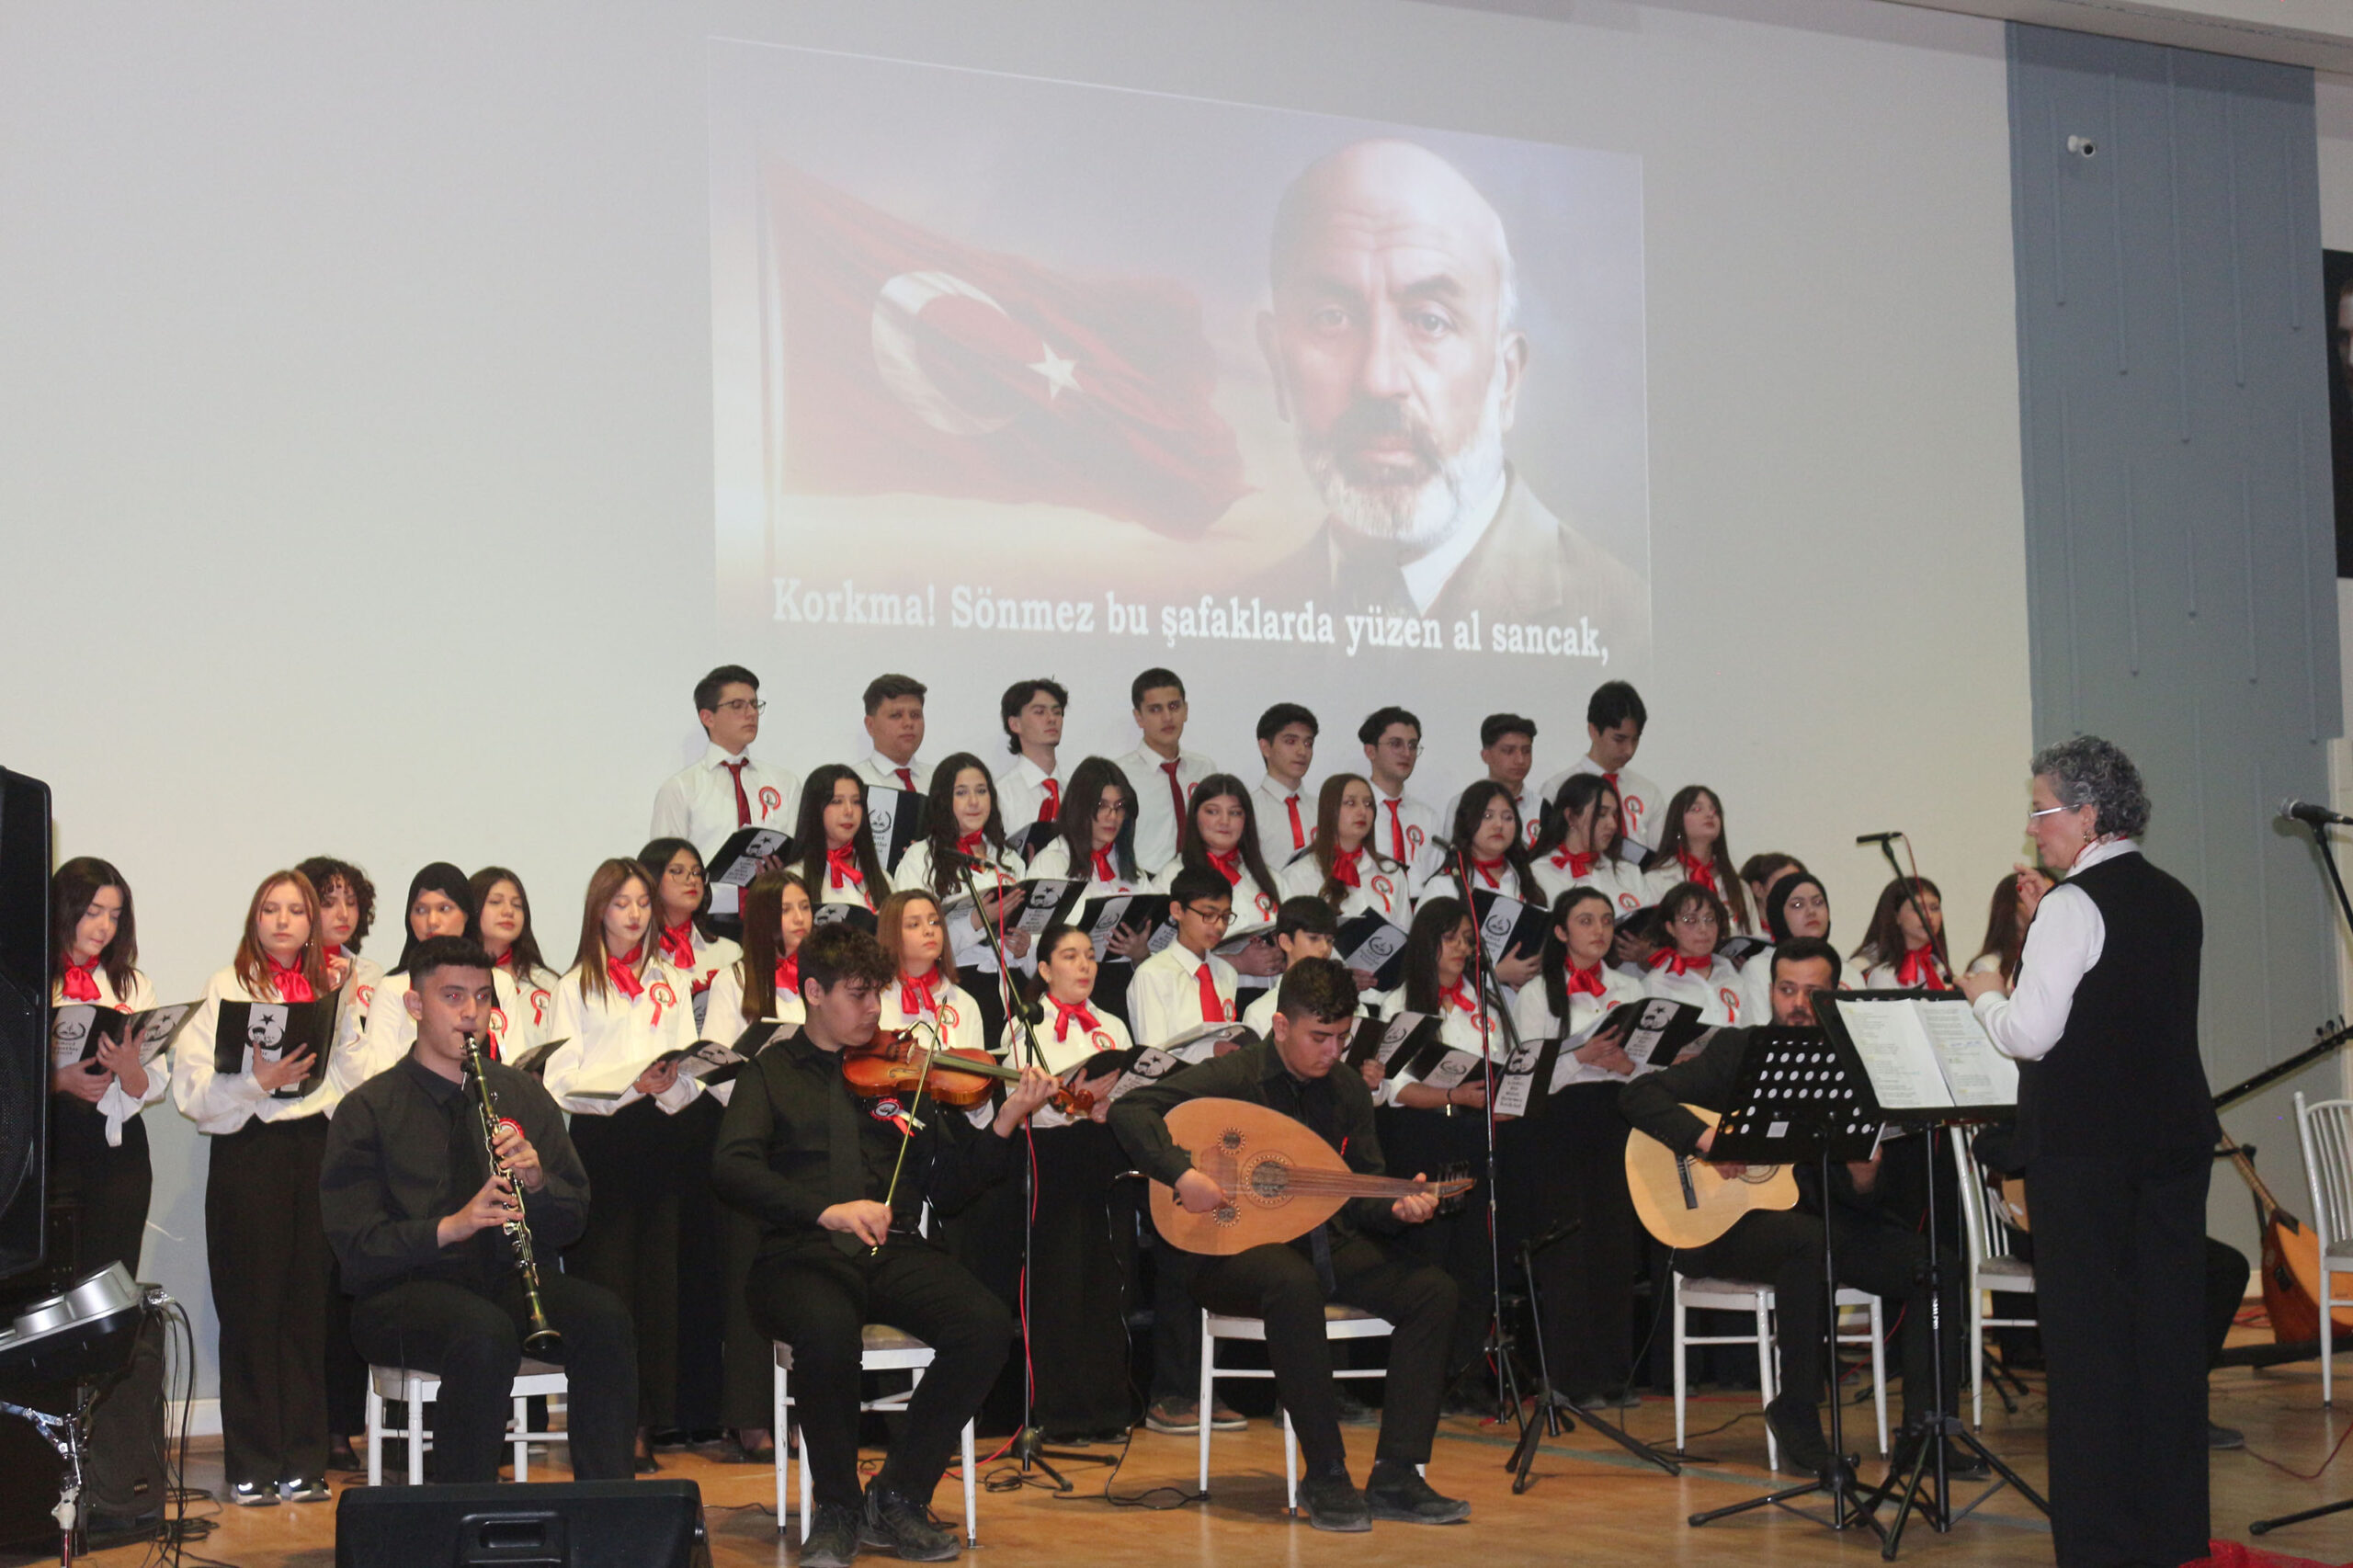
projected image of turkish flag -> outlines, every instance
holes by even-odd
[[[775,160],[765,170],[769,229],[782,302],[786,422],[782,485],[789,492],[834,495],[908,493],[1084,508],[1177,538],[1199,535],[1247,491],[1235,434],[1211,403],[1217,371],[1196,297],[1172,281],[1078,278],[1019,256],[977,249],[904,222]]]

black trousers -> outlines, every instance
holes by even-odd
[[[324,1377],[329,1257],[319,1206],[320,1165],[327,1129],[326,1118],[317,1115],[274,1122],[250,1121],[237,1131],[212,1137],[205,1203],[208,1260],[219,1332],[220,1392],[226,1480],[271,1486],[285,1479],[324,1476],[326,1461],[327,1423]]]
[[[1309,1474],[1345,1466],[1324,1309],[1328,1301],[1362,1308],[1392,1324],[1377,1458],[1417,1465],[1428,1461],[1446,1381],[1448,1349],[1461,1298],[1456,1283],[1447,1273],[1362,1235],[1335,1239],[1330,1249],[1334,1285],[1327,1296],[1309,1254],[1291,1244],[1258,1245],[1229,1257],[1192,1257],[1191,1293],[1203,1308],[1221,1313],[1260,1317],[1266,1325],[1268,1356],[1283,1406],[1290,1415]]]
[[[1124,1282],[1112,1238],[1112,1181],[1130,1164],[1108,1127],[1089,1120],[1034,1132],[1038,1176],[1026,1291],[1033,1351],[1034,1405],[1037,1423],[1051,1436],[1090,1435],[1124,1428],[1132,1417],[1124,1317]]]
[[[70,1096],[51,1095],[50,1209],[63,1213],[71,1247],[70,1256],[55,1260],[64,1273],[74,1279],[119,1261],[135,1278],[138,1274],[153,1181],[144,1117],[134,1116],[123,1123],[119,1146],[106,1143],[104,1118],[90,1105]],[[159,1062],[150,1071],[164,1071]]]
[[[428,1421],[433,1434],[432,1480],[447,1483],[496,1481],[506,1449],[506,1434],[526,1319],[519,1284],[493,1298],[466,1286],[444,1281],[409,1281],[357,1300],[351,1312],[354,1345],[369,1363],[432,1371],[443,1381]],[[541,1299],[549,1320],[563,1337],[563,1363],[568,1377],[566,1440],[575,1480],[613,1480],[632,1477],[637,1401],[634,1338],[626,1310],[611,1291],[558,1272],[541,1278]]]
[[[745,1286],[762,1241],[760,1221],[729,1207],[722,1214],[725,1322],[721,1418],[723,1425],[738,1429],[767,1429],[772,1417],[773,1354],[771,1344],[752,1322]]]
[[[710,1182],[711,1164],[724,1108],[715,1096],[704,1093],[670,1121],[678,1213],[676,1324],[676,1380],[673,1413],[676,1424],[692,1433],[722,1426],[726,1299],[712,1284],[726,1278],[724,1231],[728,1210],[720,1202]]]
[[[1817,1214],[1790,1210],[1751,1212],[1711,1245],[1686,1256],[1679,1267],[1687,1274],[1770,1284],[1775,1289],[1780,1392],[1818,1403],[1825,1388],[1825,1313],[1822,1221]],[[1911,1420],[1928,1410],[1933,1392],[1927,1291],[1921,1277],[1927,1258],[1927,1242],[1915,1233],[1832,1206],[1836,1278],[1840,1285],[1868,1291],[1904,1312],[1897,1339],[1904,1419]],[[1942,1363],[1948,1415],[1961,1387],[1965,1273],[1958,1257],[1941,1256]]]
[[[2035,1224],[2037,1295],[2049,1378],[2050,1474],[2054,1550],[2060,1568],[2177,1564],[2206,1554],[2209,1530],[2204,1224],[2211,1156],[2202,1149],[2140,1165],[2086,1156],[2037,1159],[2027,1170],[2028,1201]]]
[[[1009,1354],[1015,1324],[1002,1303],[961,1266],[926,1240],[892,1235],[879,1256],[844,1253],[826,1238],[756,1260],[746,1286],[751,1316],[760,1334],[791,1346],[790,1392],[809,1461],[815,1504],[855,1507],[861,1500],[857,1460],[862,1327],[876,1323],[904,1330],[931,1346],[935,1356],[909,1402],[905,1421],[875,1484],[927,1505],[957,1444],[962,1425],[975,1413]]]
[[[620,1299],[635,1328],[640,1425],[655,1427],[675,1426],[676,1412],[680,1234],[676,1121],[651,1099],[638,1099],[609,1117],[574,1116],[570,1134],[591,1186],[592,1202],[584,1233],[564,1255],[565,1271],[601,1286]]]
[[[1483,1113],[1465,1108],[1454,1111],[1382,1106],[1375,1114],[1385,1165],[1392,1175],[1408,1177],[1420,1171],[1435,1177],[1447,1166],[1469,1171],[1478,1183],[1450,1211],[1408,1230],[1397,1244],[1402,1252],[1445,1271],[1458,1287],[1458,1306],[1446,1353],[1445,1375],[1449,1385],[1479,1369],[1486,1326],[1492,1314],[1494,1265],[1486,1191],[1486,1130]]]
[[[1634,1279],[1643,1261],[1643,1237],[1629,1195],[1623,1161],[1628,1125],[1617,1109],[1618,1084],[1574,1085],[1549,1097],[1535,1115],[1498,1129],[1506,1247],[1567,1223],[1573,1230],[1535,1255],[1533,1264],[1540,1300],[1546,1360],[1554,1388],[1581,1400],[1620,1391],[1631,1381]],[[1516,1265],[1506,1257],[1506,1278]]]

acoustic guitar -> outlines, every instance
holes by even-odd
[[[1168,1186],[1154,1181],[1149,1190],[1152,1220],[1162,1237],[1186,1252],[1229,1256],[1260,1244],[1288,1243],[1330,1219],[1350,1199],[1359,1197],[1402,1198],[1434,1191],[1443,1199],[1468,1190],[1473,1182],[1467,1176],[1439,1182],[1365,1176],[1350,1170],[1336,1151],[1312,1129],[1263,1105],[1206,1096],[1183,1102],[1165,1114],[1172,1142],[1191,1152],[1194,1167],[1216,1181],[1233,1201],[1219,1210],[1197,1214],[1183,1208]]]
[[[1745,1214],[1758,1210],[1787,1210],[1796,1206],[1800,1191],[1789,1167],[1748,1165],[1739,1176],[1727,1176],[1701,1157],[1681,1155],[1637,1129],[1629,1132],[1625,1153],[1626,1174],[1636,1213],[1654,1238],[1677,1250],[1696,1250],[1717,1240]],[[1720,1123],[1719,1113],[1688,1104],[1684,1108],[1712,1128]]]

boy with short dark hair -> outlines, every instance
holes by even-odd
[[[1597,687],[1589,698],[1586,712],[1588,752],[1567,769],[1546,781],[1541,790],[1546,800],[1556,799],[1561,786],[1574,773],[1594,773],[1608,778],[1620,794],[1623,836],[1644,850],[1656,849],[1662,829],[1659,816],[1667,800],[1657,785],[1630,767],[1646,729],[1647,711],[1635,687],[1622,680],[1610,680]]]
[[[1135,790],[1138,807],[1133,843],[1137,866],[1148,874],[1159,874],[1176,860],[1181,850],[1184,827],[1195,787],[1219,769],[1214,760],[1181,748],[1189,712],[1184,682],[1174,671],[1155,666],[1138,675],[1131,684],[1132,715],[1142,735],[1137,748],[1115,759]]]
[[[1263,855],[1269,868],[1277,871],[1309,846],[1315,826],[1316,799],[1305,791],[1305,776],[1312,766],[1319,725],[1312,710],[1295,702],[1278,702],[1262,713],[1256,727],[1257,746],[1267,771],[1255,789],[1254,810]]]

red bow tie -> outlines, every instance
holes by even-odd
[[[1359,864],[1363,850],[1359,848],[1335,856],[1331,875],[1341,884],[1352,888],[1361,888]]]
[[[1712,862],[1695,860],[1678,849],[1677,858],[1686,880],[1714,892],[1721,892],[1718,886],[1716,869]]]
[[[900,999],[902,1014],[909,1017],[924,1015],[936,1015],[938,1009],[936,991],[940,980],[936,969],[918,976],[902,975]]]
[[[1598,998],[1607,994],[1607,985],[1599,965],[1588,969],[1570,966],[1566,972],[1568,995],[1589,994]]]
[[[93,974],[98,960],[93,959],[88,966],[77,965],[68,957],[60,983],[61,991],[67,1001],[76,1003],[94,1003],[99,1000],[100,994]]]
[[[1096,849],[1092,856],[1094,876],[1098,881],[1110,882],[1119,879],[1109,849]]]
[[[788,995],[798,997],[800,991],[799,959],[796,954],[779,958],[774,972],[777,994],[779,1000]]]
[[[1456,983],[1444,993],[1443,1001],[1466,1014],[1477,1011],[1475,1000],[1466,980],[1459,980]]]
[[[1898,967],[1897,977],[1899,985],[1904,988],[1924,988],[1933,991],[1942,991],[1945,985],[1936,965],[1933,949],[1925,947],[1908,950]]]
[[[315,994],[313,985],[301,966],[283,967],[271,959],[268,962],[269,977],[279,1000],[286,1003],[303,1003],[314,1000]]]
[[[1668,948],[1654,953],[1649,960],[1649,967],[1654,970],[1669,969],[1677,975],[1697,972],[1705,975],[1711,971],[1714,960],[1712,954],[1688,957],[1676,949]]]
[[[1552,863],[1558,869],[1566,869],[1573,877],[1583,877],[1589,873],[1597,858],[1596,853],[1573,851],[1563,846],[1552,857]]]
[[[984,834],[982,829],[959,835],[955,847],[960,853],[978,858],[984,858]]]
[[[664,953],[676,968],[683,971],[691,972],[695,966],[691,923],[662,927],[659,941]]]
[[[633,1001],[644,991],[644,985],[638,972],[638,966],[643,947],[642,942],[625,954],[608,956],[607,971],[609,983],[626,997]]]
[[[862,872],[858,865],[855,845],[846,845],[827,851],[830,886],[835,889],[841,889],[846,882],[858,885],[862,888],[863,881]]]
[[[1504,859],[1490,860],[1474,860],[1471,863],[1490,889],[1500,887],[1499,874],[1508,862]]]
[[[1232,885],[1237,885],[1243,874],[1243,867],[1239,847],[1223,854],[1211,852],[1208,857],[1211,863]]]
[[[1097,1019],[1088,1009],[1085,1002],[1071,1004],[1063,1002],[1060,998],[1049,996],[1056,1009],[1055,1036],[1057,1042],[1063,1042],[1074,1021],[1091,1034],[1099,1027]]]

